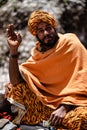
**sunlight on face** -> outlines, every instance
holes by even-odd
[[[50,25],[46,23],[41,23],[38,25],[37,32],[37,38],[41,44],[45,44],[46,46],[50,46],[54,44],[55,44],[56,40],[57,42],[58,36],[56,30]]]

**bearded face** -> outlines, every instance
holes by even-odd
[[[36,36],[42,47],[46,47],[51,48],[55,45],[58,39],[58,35],[55,28],[53,28],[50,24],[44,23],[40,23],[38,26],[37,31],[37,35]]]

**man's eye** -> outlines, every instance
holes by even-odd
[[[51,27],[47,27],[46,30],[49,31],[53,29]]]
[[[43,33],[45,31],[41,30],[38,30],[38,33]]]

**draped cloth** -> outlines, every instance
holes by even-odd
[[[38,51],[39,43],[36,43],[36,45],[31,51],[31,56],[26,62],[21,64],[20,66],[20,70],[22,74],[23,77],[27,83],[29,88],[33,91],[41,102],[46,105],[54,109],[58,107],[61,103],[70,104],[76,105],[87,106],[87,51],[83,45],[81,43],[75,34],[69,33],[65,34],[57,34],[59,35],[59,39],[56,45],[51,49],[50,49],[43,53],[43,52]]]

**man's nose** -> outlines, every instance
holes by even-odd
[[[47,35],[48,33],[48,31],[46,30],[44,30],[44,35]]]

